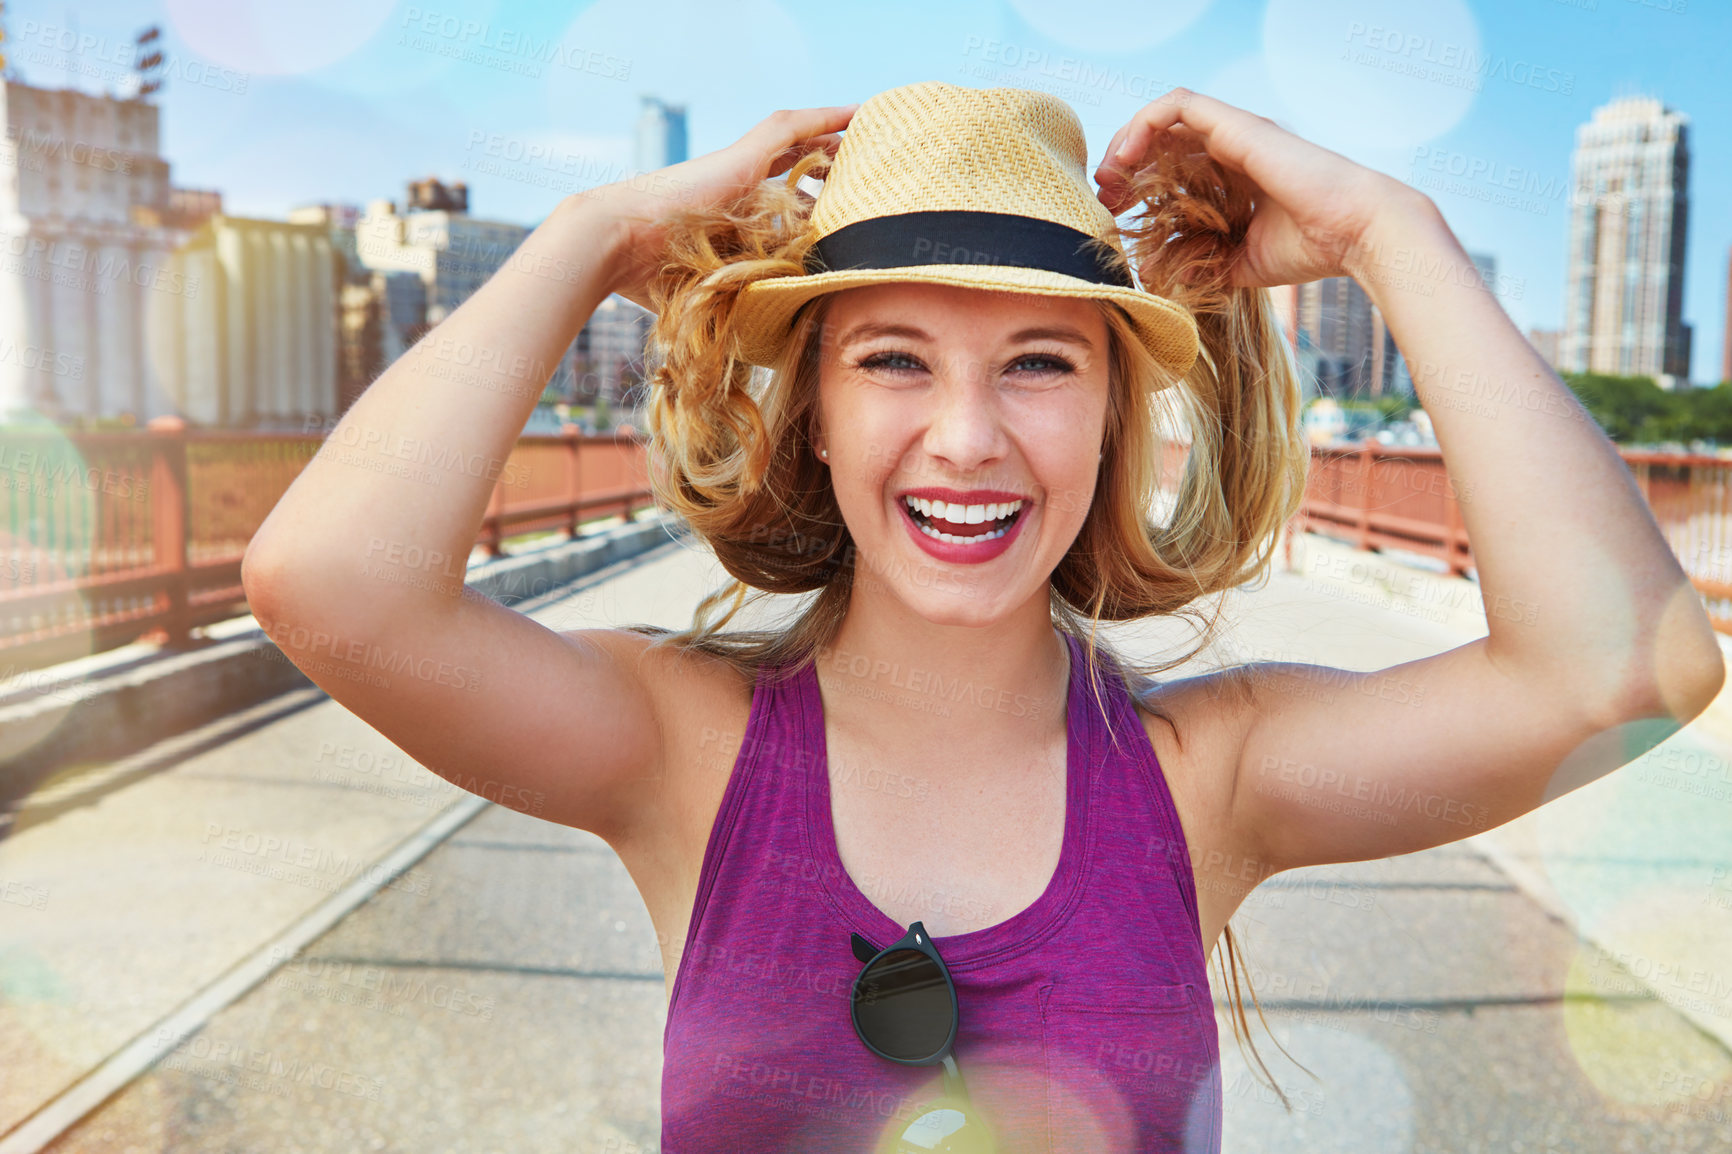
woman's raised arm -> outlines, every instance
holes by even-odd
[[[494,485],[506,474],[507,460],[559,358],[599,303],[612,291],[647,302],[646,283],[658,266],[663,221],[683,209],[717,203],[774,174],[801,142],[830,144],[852,114],[851,107],[775,113],[727,148],[637,178],[566,198],[484,285],[376,380],[352,406],[254,535],[243,562],[243,582],[255,615],[275,643],[317,684],[428,768],[477,793],[521,801],[550,819],[605,833],[617,830],[658,774],[662,736],[654,686],[646,684],[630,636],[560,635],[483,597],[464,595],[464,569]]]
[[[1178,89],[1145,108],[1113,138],[1100,171],[1102,201],[1124,212],[1124,169],[1138,167],[1161,133],[1173,133],[1255,184],[1255,212],[1233,269],[1234,284],[1260,287],[1351,274],[1379,306],[1411,370],[1418,399],[1432,421],[1472,544],[1490,635],[1437,655],[1369,674],[1327,670],[1336,694],[1316,695],[1317,667],[1289,663],[1262,666],[1256,705],[1244,711],[1233,792],[1235,825],[1248,831],[1258,857],[1284,868],[1409,853],[1504,823],[1631,760],[1672,730],[1649,723],[1620,741],[1590,740],[1607,729],[1653,717],[1678,726],[1706,708],[1725,680],[1723,660],[1703,605],[1611,442],[1509,319],[1432,202],[1416,190],[1293,135],[1266,119],[1196,93]]]

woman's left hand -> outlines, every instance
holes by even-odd
[[[1105,159],[1095,173],[1100,199],[1115,216],[1131,208],[1126,179],[1146,163],[1161,132],[1194,141],[1215,163],[1250,180],[1255,208],[1242,251],[1233,264],[1232,285],[1254,287],[1303,283],[1328,277],[1351,275],[1373,222],[1386,213],[1436,211],[1423,193],[1290,133],[1267,118],[1178,87],[1142,108],[1109,142]]]

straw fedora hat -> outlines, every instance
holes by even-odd
[[[878,93],[862,103],[850,120],[807,222],[817,239],[807,254],[805,274],[766,279],[747,286],[736,303],[735,323],[741,355],[750,363],[769,366],[782,351],[798,307],[822,293],[865,285],[910,281],[1010,292],[1109,300],[1123,307],[1149,352],[1178,376],[1189,370],[1198,353],[1196,322],[1183,306],[1137,287],[1122,263],[1115,265],[1086,242],[1096,236],[1123,258],[1114,220],[1083,174],[1087,148],[1080,122],[1068,103],[1046,92],[1005,87],[981,89],[923,81]]]

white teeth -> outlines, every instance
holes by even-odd
[[[968,506],[906,495],[904,502],[912,510],[918,511],[930,520],[957,524],[977,524],[1005,519],[1020,510],[1024,502],[1020,499],[1015,501]],[[938,530],[930,523],[916,523],[921,532],[937,540],[956,545],[978,545],[1004,536],[1011,526],[1006,525],[982,534],[970,535],[956,535]],[[951,520],[959,516],[963,521]]]
[[[1002,528],[983,534],[968,536],[959,536],[937,531],[927,524],[919,527],[922,532],[929,536],[944,542],[954,544],[972,545],[1002,537],[1009,529]]]
[[[1020,510],[1024,502],[1020,499],[1015,501],[964,506],[960,504],[910,496],[903,498],[908,507],[933,520],[947,521],[954,524],[977,524],[1005,519]]]

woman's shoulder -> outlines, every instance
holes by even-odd
[[[698,644],[676,642],[671,631],[642,625],[594,631],[605,634],[619,656],[631,655],[641,681],[655,699],[665,723],[677,724],[682,717],[703,716],[718,710],[727,715],[749,709],[754,687],[762,664]]]
[[[1247,712],[1229,670],[1165,681],[1132,678],[1129,693],[1173,798],[1191,845],[1216,845],[1231,842],[1231,810]]]
[[[664,741],[665,755],[673,769],[697,755],[713,754],[729,732],[741,736],[750,711],[757,666],[721,655],[701,646],[671,642],[672,631],[646,626],[568,630],[561,635],[606,649],[622,672],[628,672],[647,696]]]

